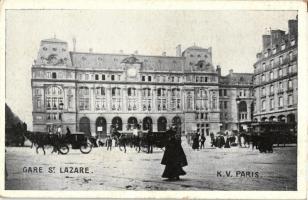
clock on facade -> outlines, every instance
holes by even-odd
[[[137,70],[134,68],[129,68],[127,71],[128,78],[129,77],[136,77],[137,75]]]

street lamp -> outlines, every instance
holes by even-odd
[[[238,129],[238,133],[240,129],[240,115],[239,108],[239,104],[241,100],[239,96],[238,95],[236,99],[237,107],[238,115],[237,115]]]
[[[61,133],[63,131],[62,128],[63,129],[62,125],[63,127],[62,119],[63,109],[64,105],[62,101],[60,104],[59,102],[59,109],[60,111],[59,116],[60,121],[61,119]]]

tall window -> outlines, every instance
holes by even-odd
[[[174,110],[179,110],[181,107],[181,96],[180,89],[176,88],[174,88],[173,90],[172,88],[171,103],[171,109]]]
[[[136,88],[128,88],[127,91],[127,97],[128,95],[127,103],[127,107],[128,111],[137,110],[138,108],[138,97]]]
[[[151,89],[149,88],[143,88],[142,91],[142,110],[145,111],[151,111],[152,109],[152,100]]]
[[[106,110],[106,91],[105,87],[97,87],[95,91],[95,110]]]
[[[270,87],[270,94],[274,94],[274,86],[272,84]]]
[[[115,79],[115,75],[111,75],[111,80],[114,81]]]
[[[82,110],[89,110],[90,108],[90,103],[89,88],[87,87],[80,87],[79,90],[79,109]]]
[[[48,88],[47,87],[46,96],[46,109],[49,110],[59,110],[61,109],[59,105],[62,103],[63,105],[63,91],[60,87],[56,86],[52,86]]]
[[[282,65],[283,63],[283,56],[280,56],[279,59],[279,64]]]
[[[193,108],[193,105],[192,96],[191,92],[187,92],[187,102],[186,100],[187,104],[187,109],[189,110]]]
[[[196,89],[196,104],[195,106],[196,110],[208,110],[208,91],[202,88],[198,88],[200,89]]]
[[[293,105],[293,95],[288,95],[288,104],[289,106]]]
[[[264,99],[262,102],[262,111],[265,111],[266,109],[266,101]]]
[[[102,80],[105,80],[105,74],[102,74]]]
[[[279,106],[279,107],[283,107],[284,103],[283,105],[283,97],[279,97],[279,102],[278,100]]]
[[[288,89],[293,89],[293,81],[292,80],[288,80]]]
[[[121,89],[117,87],[113,87],[111,91],[112,91],[111,104],[111,110],[118,110],[118,111],[122,109],[121,105],[122,101],[121,93]]]
[[[274,99],[270,99],[270,109],[273,110],[274,108]]]
[[[271,70],[270,75],[270,80],[273,80],[274,78],[274,74]]]
[[[273,58],[270,62],[271,67],[274,67],[274,61]]]
[[[293,59],[293,52],[291,50],[289,53],[289,60],[292,61]]]
[[[280,92],[283,91],[283,83],[281,82],[279,82],[279,90]]]
[[[97,74],[95,74],[95,80],[99,80],[99,75]]]
[[[278,72],[278,76],[281,77],[283,76],[283,72],[282,69],[279,69]]]
[[[157,109],[158,111],[167,110],[167,90],[164,88],[159,88],[157,91]]]

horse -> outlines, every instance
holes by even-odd
[[[119,147],[120,151],[122,151],[121,146],[124,147],[124,153],[126,153],[126,148],[127,138],[125,134],[123,133],[117,132],[119,131],[114,131],[113,136],[113,137],[116,141],[116,143]]]

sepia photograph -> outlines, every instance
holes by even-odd
[[[5,163],[4,190],[67,191],[264,191],[298,191],[298,98],[298,57],[299,19],[297,10],[229,10],[177,9],[171,10],[153,9],[5,9]]]

